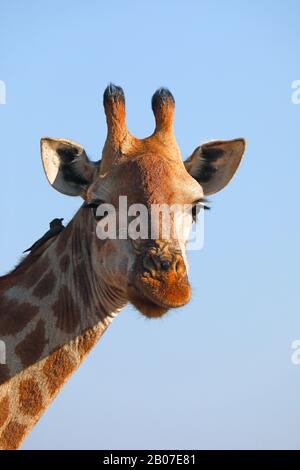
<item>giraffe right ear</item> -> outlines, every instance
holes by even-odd
[[[99,162],[91,162],[87,156],[83,147],[75,142],[63,139],[47,138],[41,138],[41,153],[43,165],[47,178],[52,187],[64,194],[74,196],[84,195],[87,188],[93,181],[99,167]]]

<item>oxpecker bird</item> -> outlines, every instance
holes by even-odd
[[[65,227],[61,222],[65,219],[61,218],[60,219],[56,218],[51,221],[49,225],[50,229],[44,234],[42,238],[41,238],[33,244],[30,248],[26,249],[23,253],[24,253],[38,249],[40,247],[47,241],[60,233]]]

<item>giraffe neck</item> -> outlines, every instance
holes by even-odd
[[[105,242],[100,242],[96,237],[94,220],[90,211],[82,208],[63,232],[55,239],[49,241],[47,246],[42,247],[37,255],[33,253],[11,274],[0,278],[0,339],[4,341],[6,346],[6,365],[0,365],[0,449],[17,449],[23,440],[72,374],[76,370],[119,311],[126,303],[125,294],[113,284],[113,280],[99,274],[98,266],[105,257]],[[97,264],[93,258],[95,243],[98,249]]]

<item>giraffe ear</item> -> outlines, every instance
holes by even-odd
[[[199,182],[203,189],[205,195],[213,194],[224,188],[229,182],[234,175],[239,165],[244,152],[246,143],[244,139],[241,138],[227,141],[213,141],[203,144],[195,149],[193,153],[184,163],[187,171]]]
[[[47,138],[41,138],[41,153],[43,165],[48,181],[55,189],[64,194],[74,196],[83,195],[88,187],[93,181],[99,166],[99,162],[95,163],[89,160],[83,147],[75,142],[63,139]]]

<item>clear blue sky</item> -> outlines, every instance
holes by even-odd
[[[225,190],[213,197],[213,210],[206,216],[205,243],[202,251],[191,253],[191,279],[194,298],[188,306],[172,313],[160,321],[147,321],[128,306],[114,322],[85,363],[71,380],[24,444],[23,449],[182,448],[300,448],[300,367],[291,363],[291,342],[300,337],[299,281],[300,259],[299,251],[300,107],[291,102],[291,82],[300,78],[299,56],[300,52],[300,1],[259,0],[161,1],[92,1],[74,0],[29,1],[6,0],[1,2],[0,55],[0,79],[6,82],[8,103],[0,106],[1,202],[2,219],[0,269],[2,274],[12,267],[22,252],[47,229],[49,221],[56,216],[70,219],[80,204],[80,200],[63,196],[51,189],[44,176],[39,155],[39,137],[46,135],[69,138],[82,143],[92,158],[99,159],[106,132],[101,93],[109,81],[120,84],[126,92],[129,129],[139,137],[149,134],[154,126],[149,101],[155,89],[162,85],[169,86],[176,99],[176,134],[184,158],[202,141],[245,136],[249,145],[238,175]]]

